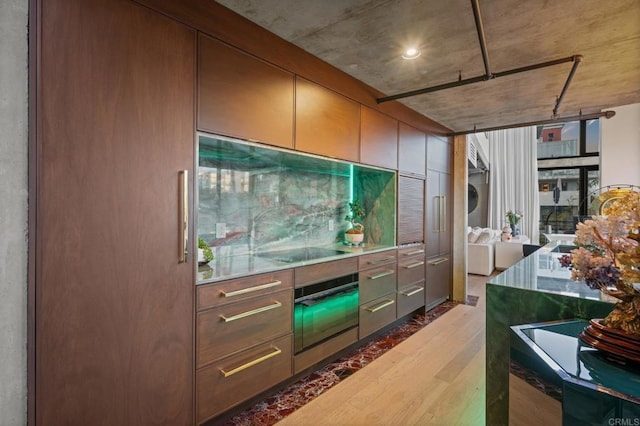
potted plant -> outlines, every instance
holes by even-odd
[[[198,256],[197,260],[199,265],[205,265],[212,261],[214,258],[211,248],[202,238],[198,238]]]
[[[364,209],[359,203],[357,199],[352,202],[348,203],[351,214],[345,216],[345,220],[349,221],[351,223],[351,227],[345,233],[345,239],[351,244],[357,244],[362,243],[364,236],[364,225],[357,220],[363,220],[366,213]]]

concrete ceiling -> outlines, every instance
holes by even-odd
[[[223,5],[387,95],[401,93],[454,81],[484,75],[485,70],[470,0],[217,0]],[[584,56],[557,113],[561,117],[598,112],[606,108],[640,102],[640,0],[480,0],[479,4],[486,40],[489,69],[494,73],[575,55]],[[402,99],[400,102],[455,131],[462,131],[549,119],[573,64],[568,63]],[[422,55],[416,59],[404,60],[400,56],[408,46],[417,46]]]

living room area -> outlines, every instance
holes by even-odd
[[[628,163],[631,158],[640,158],[638,119],[640,115],[640,103],[614,108],[615,117],[554,123],[521,128],[471,134],[467,138],[467,273],[485,276],[507,269],[528,254],[552,241],[562,241],[571,245],[575,236],[576,224],[597,212],[608,196],[614,196],[616,190],[637,189],[640,182],[640,170]]]

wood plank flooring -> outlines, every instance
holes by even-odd
[[[454,308],[364,368],[282,420],[277,424],[299,426],[312,425],[483,425],[485,421],[485,296],[484,285],[488,277],[468,276],[468,293],[479,297],[477,306],[459,305]]]

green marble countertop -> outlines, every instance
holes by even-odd
[[[605,354],[586,345],[579,340],[578,335],[589,323],[583,320],[576,321],[558,321],[550,323],[515,326],[511,327],[519,338],[526,344],[553,370],[564,380],[569,380],[578,385],[616,396],[640,404],[640,370],[635,366],[623,366],[608,360]]]
[[[553,241],[515,264],[495,277],[489,280],[488,284],[567,296],[586,299],[612,302],[616,300],[609,297],[596,290],[589,288],[584,282],[571,280],[571,271],[561,266],[558,260],[564,253],[557,250],[567,251],[570,247],[563,241]]]
[[[234,253],[235,248],[231,247],[216,250],[214,260],[207,265],[198,266],[196,277],[196,285],[203,284],[260,273],[264,273],[293,268],[368,254],[397,248],[397,246],[373,245],[366,245],[362,247],[355,247],[337,243],[323,248],[343,251],[345,253],[310,260],[295,262],[286,262],[270,259],[253,254],[249,254],[245,251],[238,254]],[[299,249],[304,250],[304,246]]]

